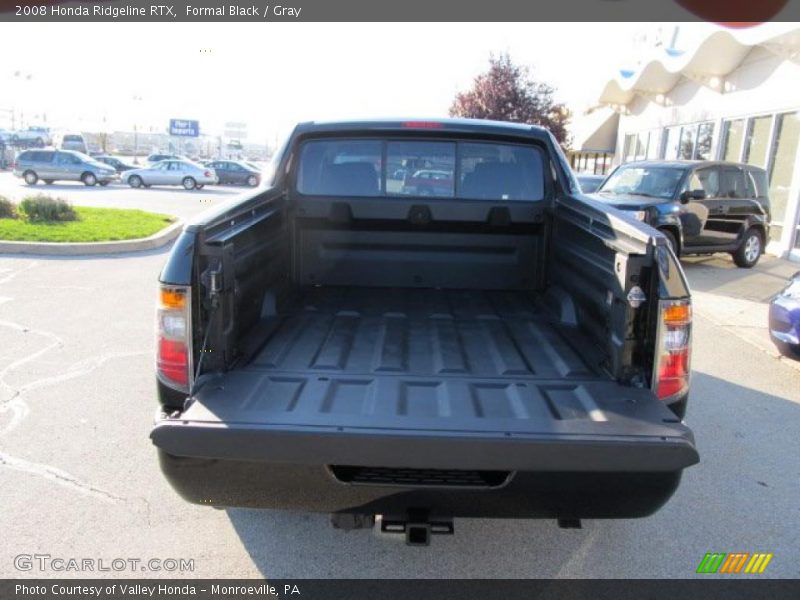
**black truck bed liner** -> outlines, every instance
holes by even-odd
[[[296,303],[294,312],[276,319],[272,333],[250,363],[204,384],[195,395],[196,401],[174,422],[164,422],[154,432],[154,441],[166,451],[181,455],[283,462],[312,462],[320,456],[325,463],[393,467],[540,469],[544,470],[613,469],[672,470],[697,461],[689,432],[649,390],[622,386],[585,364],[571,345],[582,341],[548,323],[525,292],[503,292],[342,288],[312,288]],[[510,452],[509,444],[529,444],[532,452]]]
[[[566,339],[542,317],[529,293],[470,290],[434,290],[336,287],[310,289],[295,303],[295,310],[279,319],[271,337],[248,367],[265,371],[334,374],[354,374],[373,377],[388,375],[430,378],[433,384],[448,378],[478,377],[510,379],[573,378],[595,378]],[[579,332],[573,331],[573,342],[580,343]]]

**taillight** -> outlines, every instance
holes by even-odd
[[[212,176],[210,171],[205,171],[204,174],[204,176],[208,178]]]
[[[662,300],[659,304],[659,321],[657,357],[654,374],[654,383],[653,388],[656,392],[659,399],[669,400],[688,391],[690,371],[691,329],[691,305],[689,300]]]
[[[176,286],[161,286],[159,293],[159,300],[157,312],[157,371],[159,379],[168,386],[188,392],[192,378],[191,325],[191,305],[189,288]]]

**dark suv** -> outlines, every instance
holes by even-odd
[[[636,218],[657,228],[666,236],[677,255],[729,252],[739,267],[750,268],[759,260],[768,237],[770,218],[767,175],[763,169],[745,164],[709,161],[643,161],[622,165],[613,171],[594,196],[620,209],[635,212]]]

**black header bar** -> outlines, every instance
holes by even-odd
[[[776,600],[800,598],[800,580],[730,579],[711,575],[704,579],[690,580],[477,580],[321,580],[299,579],[242,580],[98,579],[62,579],[0,580],[0,597],[4,600],[122,600],[126,599],[163,600],[292,600],[354,600],[358,599],[403,600],[491,600],[496,598],[506,600],[678,600],[751,600],[757,598]]]
[[[427,22],[598,22],[598,28],[604,22],[627,21],[718,21],[738,26],[771,20],[786,21],[800,20],[800,0],[755,0],[751,2],[732,2],[728,0],[396,0],[329,0],[245,1],[229,0],[220,2],[203,0],[182,1],[160,0],[164,4],[141,0],[105,0],[74,2],[54,0],[26,1],[0,0],[0,21],[69,22],[91,21],[194,22],[228,21],[233,22]]]

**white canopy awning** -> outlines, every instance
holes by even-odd
[[[637,95],[652,96],[669,93],[683,77],[722,89],[722,79],[740,66],[742,62],[754,46],[761,46],[788,59],[800,60],[800,28],[793,27],[787,31],[778,32],[773,28],[748,30],[734,34],[726,30],[716,31],[710,35],[693,51],[677,56],[671,55],[662,49],[660,55],[647,62],[635,73],[617,77],[608,82],[600,95],[599,102],[605,105],[626,105]]]

